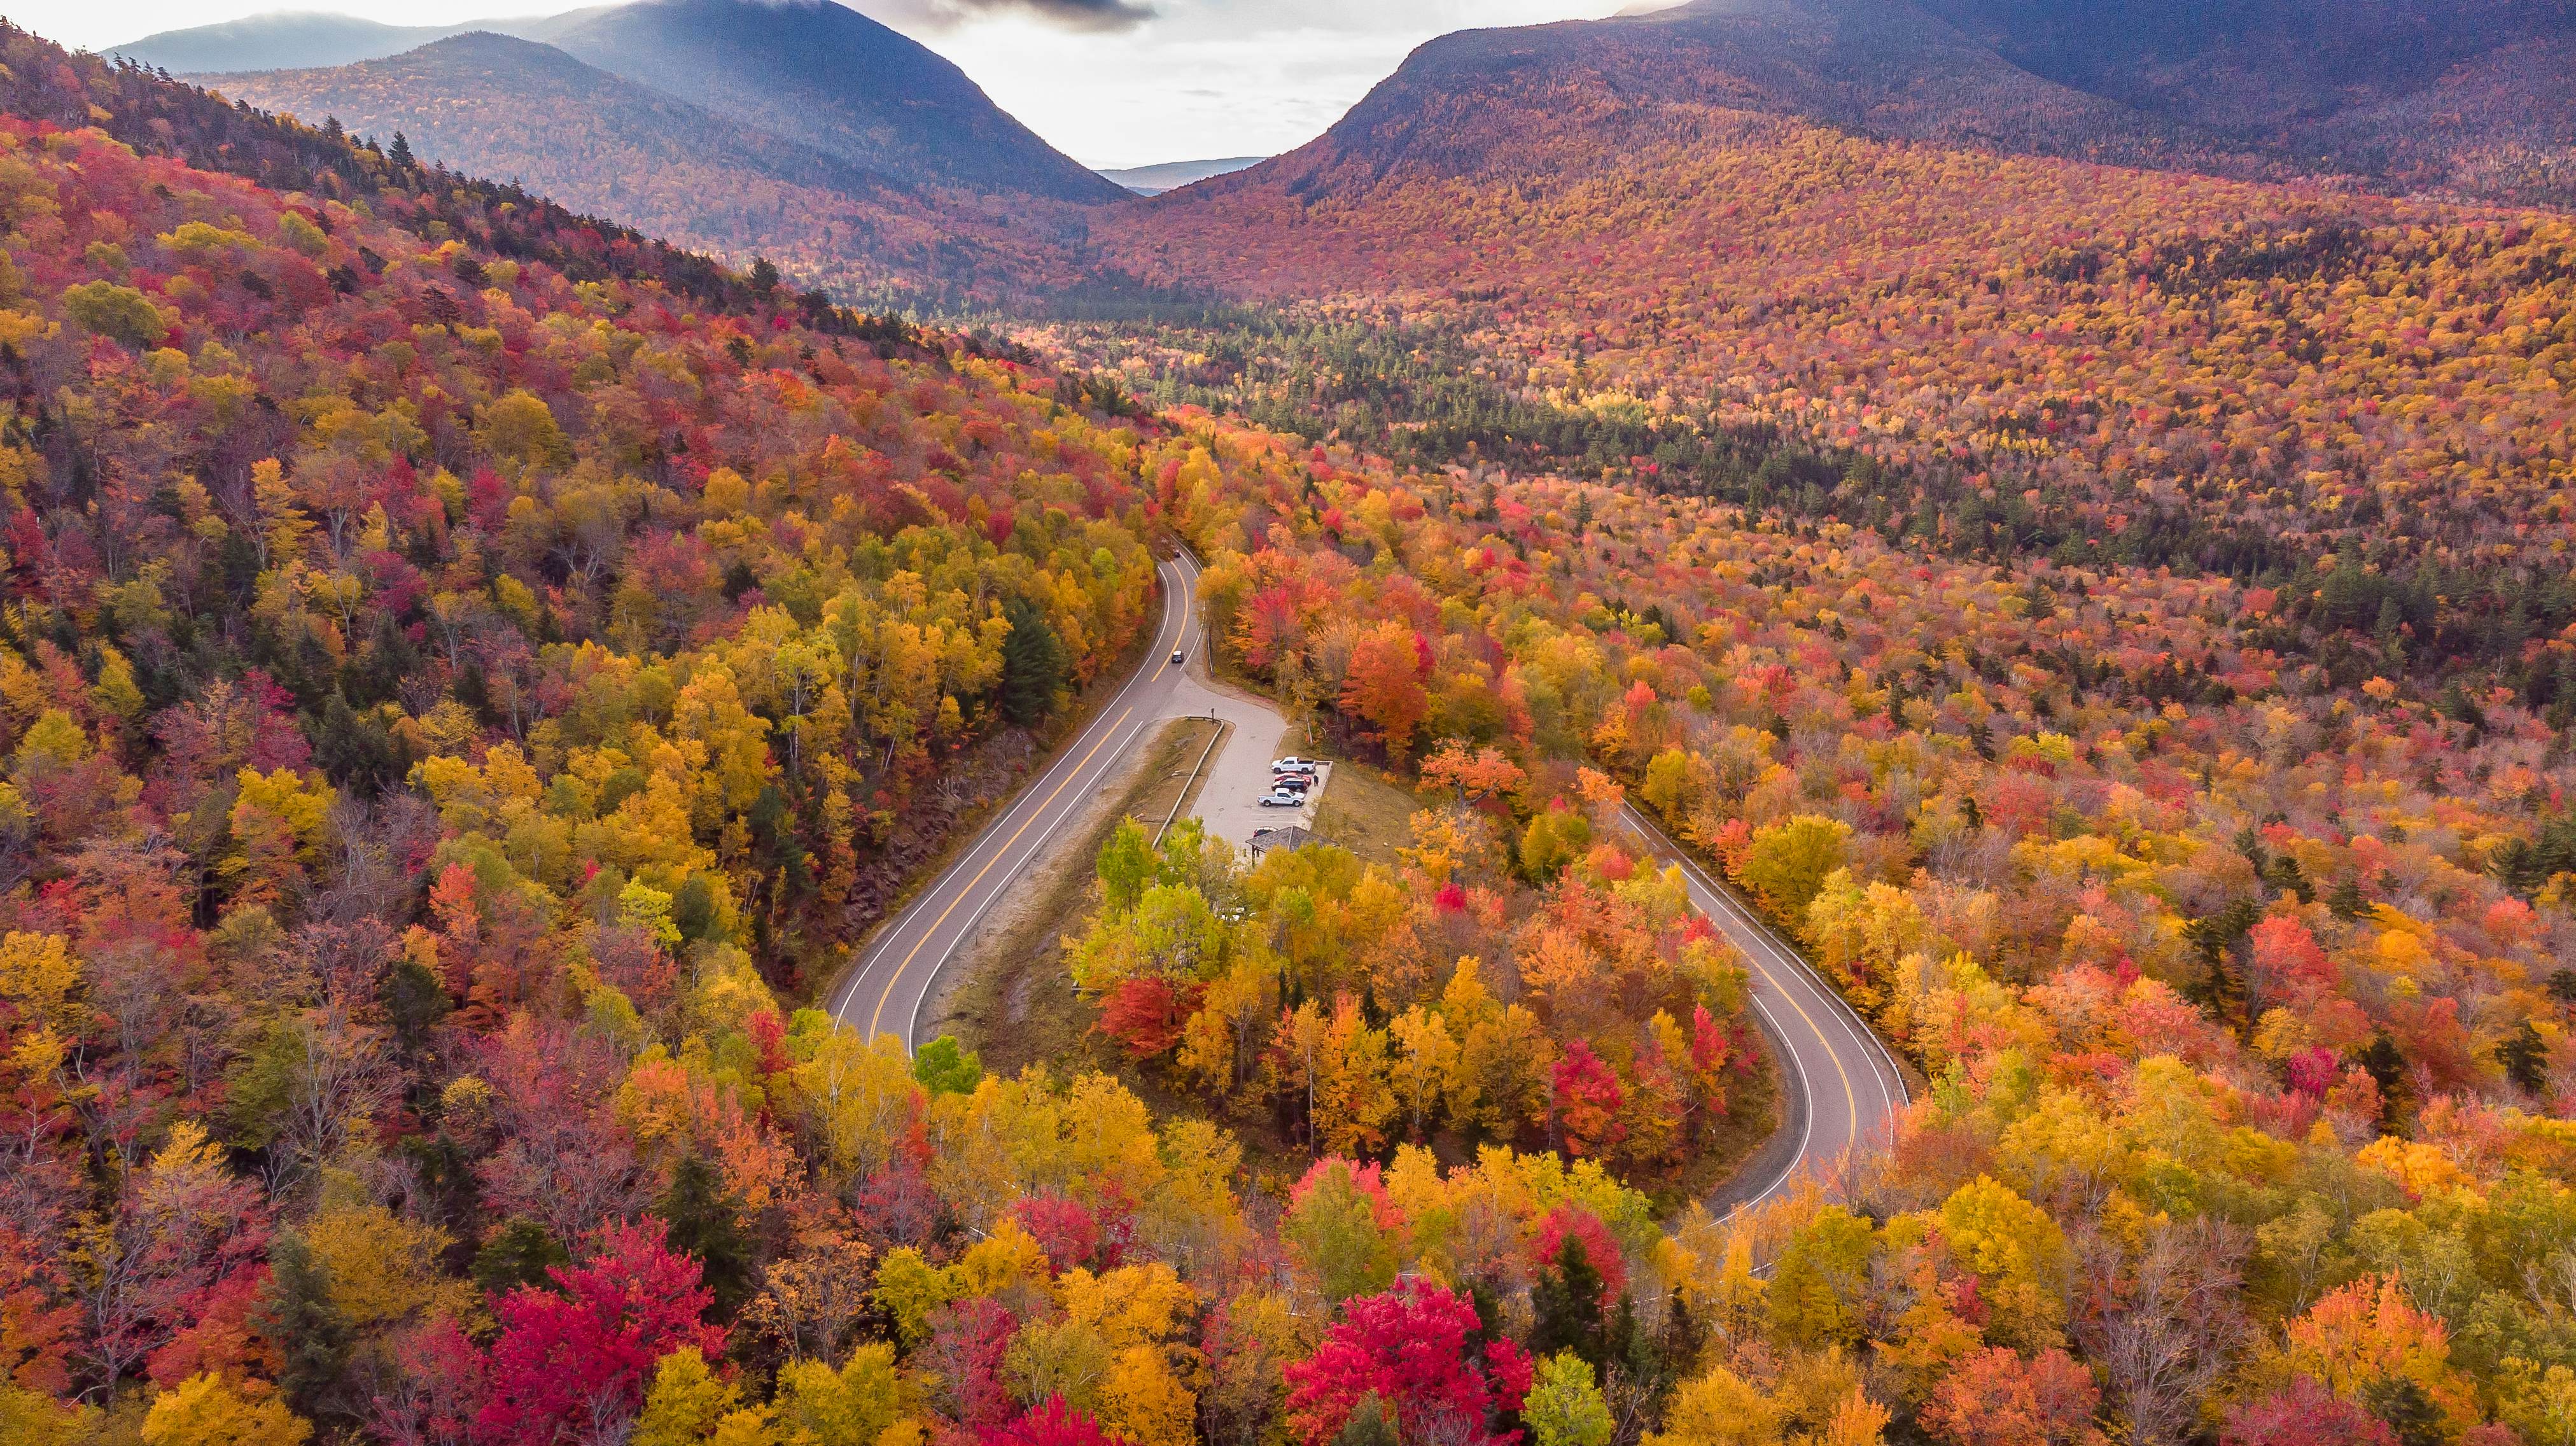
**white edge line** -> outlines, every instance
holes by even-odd
[[[970,863],[994,840],[1004,837],[1003,830],[1025,807],[1042,796],[1040,786],[1048,775],[1042,774],[1029,782],[1021,798],[1002,816],[987,826],[966,854],[947,867],[891,922],[852,969],[826,1010],[839,1023],[859,987],[871,972],[871,965],[889,953],[918,913],[938,892],[937,883]],[[1142,665],[1105,705],[1093,727],[1105,726],[1119,703],[1147,677]],[[1092,730],[1088,727],[1067,747],[1065,756],[1070,759]],[[1167,598],[1163,616],[1168,620],[1174,600]],[[1158,643],[1166,622],[1158,622],[1156,637]],[[1189,616],[1184,608],[1183,632],[1186,637]]]

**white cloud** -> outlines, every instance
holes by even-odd
[[[997,102],[1075,158],[1101,167],[1279,152],[1304,143],[1325,129],[1423,42],[1455,29],[1604,16],[1620,9],[1628,0],[1322,0],[1288,6],[1263,0],[1151,0],[1154,16],[1126,30],[1076,34],[1011,15],[940,25],[892,10],[906,0],[870,0],[860,6],[932,44],[976,78]]]

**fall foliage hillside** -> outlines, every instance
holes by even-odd
[[[2563,242],[2542,221],[2385,207],[2362,229],[2225,230],[2289,192],[1874,143],[1730,110],[1728,171],[1652,170],[1633,200],[1576,171],[1569,201],[1425,168],[1371,181],[1409,225],[1447,198],[1475,231],[1424,258],[1352,221],[1319,263],[1292,196],[1261,276],[1403,284],[1561,371],[1560,415],[1597,404],[1599,368],[1653,364],[1754,414],[1672,479],[1657,455],[1620,460],[1613,485],[1464,461],[1423,469],[1182,409],[1147,416],[1109,379],[845,309],[528,195],[0,31],[0,1437],[85,1446],[564,1446],[2183,1446],[2541,1446],[2576,1426],[2576,615],[2563,550]],[[1196,544],[1210,647],[1353,754],[1420,783],[1409,848],[1374,868],[1327,846],[1240,863],[1190,828],[1114,835],[1066,954],[1110,1036],[1193,1106],[1162,1117],[1104,1075],[991,1077],[950,1039],[907,1054],[794,1003],[904,876],[1152,614],[1150,532]],[[1750,1041],[1740,973],[1679,888],[1611,833],[1632,799],[1744,888],[1928,1079],[1887,1149],[1722,1221],[1648,1199],[1728,1103]],[[2339,476],[2241,498],[2238,394],[2199,375],[2277,342],[2266,426],[2327,385],[2379,390],[2328,409],[2372,515],[2326,521]],[[1945,436],[1909,427],[1991,383],[1988,349],[2123,407]],[[1642,354],[1605,259],[1698,310],[1702,349]],[[1312,1155],[1274,1179],[1249,1171],[1221,1113],[1268,1114]],[[2068,220],[2026,268],[2012,226],[2114,204],[2141,229],[2116,248]],[[1890,251],[1837,261],[1814,236],[1828,215]],[[2336,321],[2332,367],[2265,307]],[[2007,307],[2098,306],[2047,325]]]
[[[825,150],[743,124],[582,62],[554,47],[496,34],[474,33],[438,41],[393,57],[340,67],[205,77],[207,84],[226,96],[388,143],[399,134],[414,155],[474,174],[507,176],[579,210],[609,216],[690,246],[745,259],[764,254],[801,280],[853,295],[966,286],[1002,273],[1038,270],[1047,256],[1018,247],[965,196],[919,193],[885,164]]]
[[[2135,164],[2201,162],[2245,168],[2255,163],[2201,135],[2125,105],[2030,73],[1909,0],[1697,0],[1687,5],[1608,20],[1455,32],[1424,45],[1328,133],[1319,148],[1337,157],[1384,167],[1405,162],[1466,169],[1495,135],[1455,123],[1490,99],[1558,96],[1583,108],[1587,126],[1612,121],[1601,143],[1615,146],[1626,130],[1597,108],[1597,97],[1612,97],[1649,118],[1663,106],[1718,107],[1798,117],[1860,133],[2022,152],[2086,156]]]
[[[1150,279],[1218,284],[1251,299],[1323,298],[1452,326],[1510,390],[1572,409],[1657,419],[1675,433],[1787,435],[1825,452],[1830,508],[2012,555],[2033,551],[2255,570],[2355,545],[2563,571],[2576,412],[2576,231],[2558,214],[2475,211],[2262,183],[1874,139],[1592,76],[1536,72],[1411,98],[1404,123],[1363,124],[1393,104],[1381,95],[1336,133],[1293,155],[1095,220],[1095,239]],[[1643,447],[1615,470],[1651,483],[1703,486]]]
[[[854,313],[534,199],[0,30],[0,500],[0,1441],[195,1446],[258,1441],[887,1443],[988,1435],[1156,1445],[1336,1437],[1358,1403],[1480,1446],[1507,1446],[1532,1395],[1583,1426],[1655,1399],[1605,1376],[1615,1348],[1666,1376],[1690,1363],[1687,1317],[1627,1285],[1663,1239],[1646,1198],[1603,1165],[1662,1170],[1724,1104],[1747,1041],[1738,977],[1660,879],[1599,848],[1527,878],[1396,879],[1327,848],[1253,875],[1185,829],[1132,872],[1106,865],[1093,966],[1196,1001],[1201,944],[1248,1033],[1275,1013],[1299,1057],[1202,1031],[1191,1056],[1256,1108],[1296,1109],[1320,1159],[1295,1180],[1247,1180],[1235,1141],[1206,1119],[1159,1119],[1109,1078],[985,1077],[971,1057],[861,1036],[796,1002],[969,807],[1008,786],[1030,739],[1157,614],[1148,527],[1180,486],[1264,497],[1302,462],[968,341]],[[1621,995],[1520,993],[1515,953],[1560,980],[1615,966]],[[1453,1113],[1472,1150],[1443,1162],[1417,1141]]]

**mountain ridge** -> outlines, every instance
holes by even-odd
[[[857,296],[947,292],[1043,271],[1056,257],[993,222],[972,196],[909,184],[902,175],[728,118],[587,63],[552,45],[486,31],[467,31],[391,57],[343,66],[206,78],[229,98],[319,123],[326,116],[382,142],[400,132],[423,162],[444,162],[463,172],[510,176],[568,205],[738,259],[764,254],[800,280]]]
[[[2576,9],[2560,0],[2486,0],[2477,8],[2504,16],[2494,28],[2337,88],[2319,78],[2334,62],[2310,62],[2299,90],[2309,101],[2263,110],[2246,97],[2261,88],[2226,77],[2282,47],[2263,32],[2273,14],[2299,8],[2270,0],[2191,0],[2180,8],[2209,22],[2186,60],[2219,76],[2188,87],[2185,70],[2157,63],[2144,26],[2082,28],[2093,49],[2065,39],[2004,44],[2027,17],[2064,10],[2126,13],[2139,9],[2113,0],[1696,0],[1684,5],[1599,19],[1457,31],[1425,43],[1319,138],[1224,184],[1258,185],[1274,174],[1311,184],[1324,170],[1358,164],[1372,177],[1403,161],[1472,171],[1496,158],[1458,141],[1455,123],[1480,107],[1537,99],[1549,86],[1581,90],[1597,124],[1654,133],[1658,108],[1680,103],[1792,117],[1869,137],[2252,179],[2311,179],[2528,204],[2576,205]],[[2338,0],[2326,10],[2415,13],[2422,0]],[[2351,58],[2355,45],[2327,43],[2325,22],[2312,22],[2323,55]],[[2261,21],[2231,33],[2218,23],[2231,5]],[[2392,20],[2372,32],[2397,49]]]
[[[996,105],[960,68],[926,47],[834,0],[632,0],[541,17],[500,17],[444,27],[392,27],[345,17],[289,12],[143,37],[108,52],[191,77],[222,75],[240,89],[245,77],[384,61],[424,44],[479,30],[548,45],[598,69],[664,93],[712,114],[866,166],[895,184],[1079,203],[1120,200],[1120,189],[1061,153]],[[267,64],[236,63],[263,46],[281,57]]]
[[[1155,195],[1259,164],[1267,156],[1249,156],[1214,159],[1167,162],[1128,168],[1101,168],[1098,173],[1128,190],[1144,196]]]

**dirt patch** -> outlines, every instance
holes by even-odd
[[[1115,1067],[1114,1052],[1090,1033],[1097,1011],[1077,995],[1062,964],[1061,940],[1094,908],[1094,859],[1120,819],[1134,818],[1151,833],[1196,789],[1190,776],[1223,726],[1186,718],[1166,722],[1150,744],[1109,775],[1048,857],[1038,862],[958,949],[941,975],[925,1013],[935,1033],[950,1033],[982,1055],[986,1070],[1009,1074],[1033,1062],[1063,1071]]]
[[[1366,861],[1392,868],[1399,866],[1398,850],[1412,845],[1411,817],[1422,805],[1414,793],[1365,764],[1347,762],[1334,765],[1331,783],[1319,806],[1314,830],[1326,840]]]

